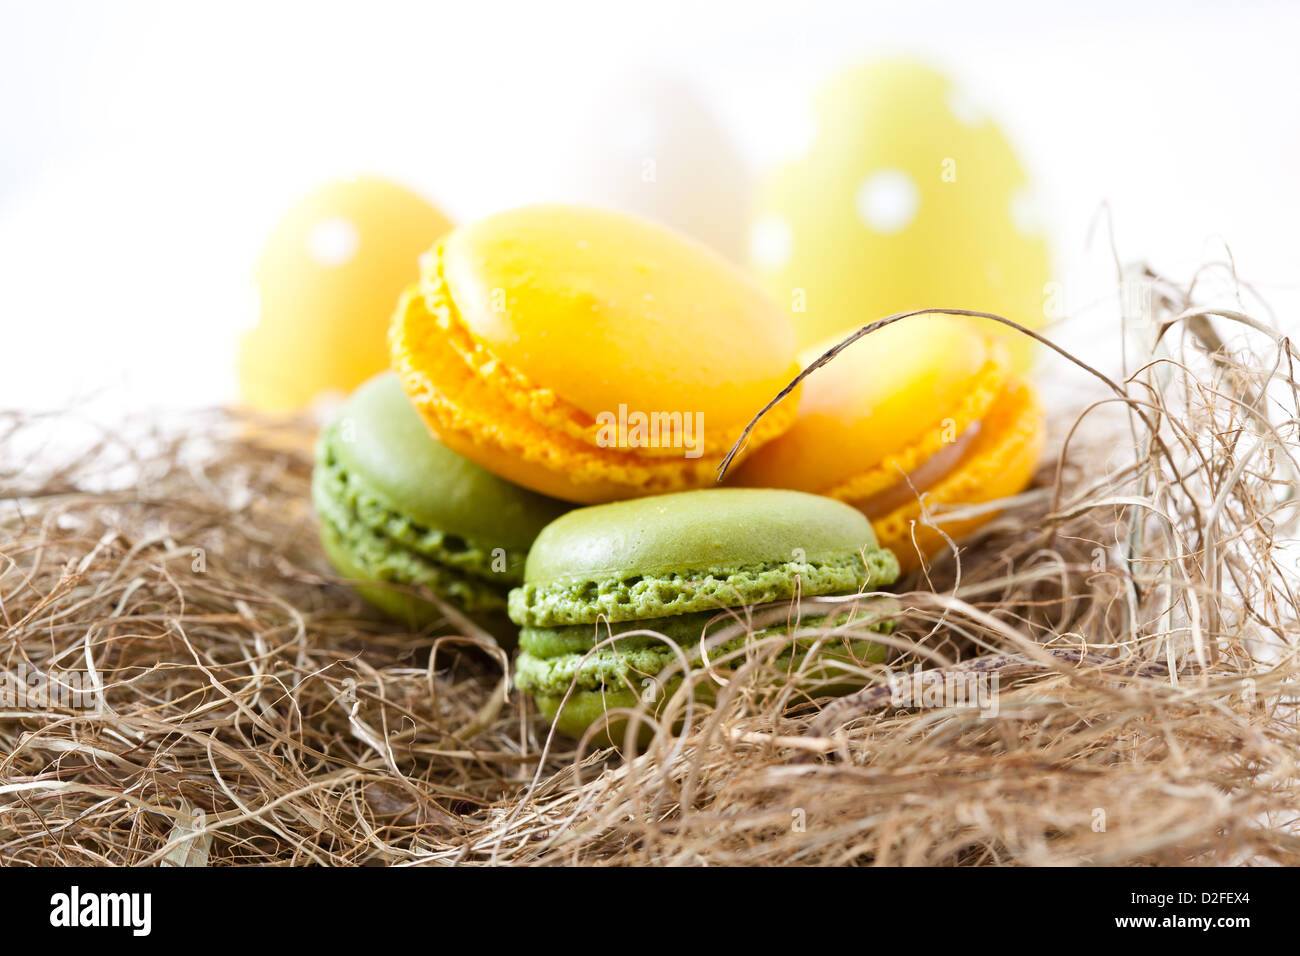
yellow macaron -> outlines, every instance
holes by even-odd
[[[953,521],[943,514],[957,507],[991,502],[1024,490],[1034,474],[1044,441],[1043,411],[1032,388],[1015,375],[1006,343],[1000,337],[979,332],[966,321],[943,315],[922,315],[898,321],[860,339],[805,379],[796,422],[786,432],[760,449],[730,475],[732,483],[761,487],[783,487],[826,495],[855,505],[871,519],[881,545],[895,551],[904,565],[915,565],[918,554],[932,555],[946,544],[944,534],[957,540],[991,519],[993,512]],[[836,342],[831,340],[807,350],[800,358],[809,365]],[[942,533],[922,522],[923,505]]]
[[[756,411],[798,371],[793,323],[741,271],[704,246],[639,218],[591,207],[525,206],[453,230],[423,259],[421,280],[402,295],[390,331],[391,358],[410,399],[443,444],[505,478],[548,495],[576,502],[594,503],[709,486],[718,464]],[[775,408],[752,437],[750,447],[756,449],[789,426],[795,416],[794,398]]]

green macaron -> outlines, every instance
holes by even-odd
[[[793,491],[762,489],[708,489],[573,509],[540,532],[527,559],[523,584],[509,593],[509,617],[521,627],[515,682],[563,732],[576,737],[611,708],[636,706],[650,688],[664,697],[673,687],[657,687],[656,674],[679,660],[673,644],[683,649],[692,665],[699,661],[701,639],[746,617],[735,609],[805,597],[853,594],[892,583],[900,573],[895,555],[879,547],[868,520],[857,510],[836,500]],[[742,626],[735,638],[709,650],[711,658],[761,636]],[[846,648],[879,660],[879,646]]]
[[[423,588],[495,629],[504,621],[508,590],[522,582],[527,551],[540,530],[572,506],[522,488],[481,468],[441,445],[409,402],[395,373],[383,373],[359,387],[320,435],[311,491],[326,553],[341,575],[356,582],[360,593],[375,606],[416,626],[442,616],[434,604],[417,596]]]

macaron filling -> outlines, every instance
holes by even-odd
[[[387,503],[358,476],[346,470],[335,450],[338,426],[335,422],[322,433],[312,480],[312,501],[321,519],[328,545],[342,550],[349,562],[374,580],[422,586],[472,612],[505,610],[508,587],[521,580],[526,553],[498,548],[505,560],[495,562],[500,571],[494,570],[494,549],[486,544],[418,524]]]
[[[549,659],[569,654],[583,654],[602,641],[613,638],[609,646],[620,648],[641,648],[663,643],[664,638],[683,644],[697,642],[712,623],[714,631],[736,621],[737,617],[725,612],[702,612],[691,614],[624,622],[601,622],[545,627],[521,627],[519,645],[520,649],[537,658]]]
[[[826,615],[805,615],[796,628],[792,622],[750,630],[745,630],[704,650],[704,640],[738,622],[730,615],[704,614],[607,626],[590,624],[563,629],[567,634],[524,628],[520,639],[521,654],[516,661],[515,681],[521,691],[551,696],[563,695],[571,685],[578,691],[642,688],[646,681],[684,660],[689,668],[699,668],[708,660],[733,669],[738,664],[732,653],[769,637],[784,634],[791,636],[777,651],[776,663],[788,666],[819,642],[839,656],[848,655],[845,663],[873,663],[881,660],[882,647],[869,641],[825,634]],[[851,613],[836,616],[835,627],[849,622]],[[879,621],[869,627],[874,630],[887,631],[889,622]],[[794,636],[797,631],[806,629],[808,633]],[[620,631],[631,633],[621,638]]]
[[[750,619],[744,609],[726,609],[721,611],[698,613],[624,622],[601,622],[549,627],[525,627],[521,629],[519,648],[536,658],[554,658],[569,654],[584,654],[600,643],[609,641],[609,646],[617,648],[640,648],[663,644],[665,638],[681,645],[695,644],[710,634],[716,634],[728,627],[749,625]],[[790,615],[779,624],[781,628],[822,625],[828,617],[827,613],[805,613],[797,617]],[[779,625],[769,625],[751,633],[768,633]],[[836,611],[838,623],[846,623],[848,618]],[[852,608],[855,617],[865,616],[860,608]],[[881,628],[890,627],[889,621],[883,621]]]
[[[986,502],[1013,495],[1023,490],[1032,478],[1044,443],[1043,412],[1032,387],[1014,379],[1000,395],[958,463],[930,485],[926,507],[948,507]],[[931,553],[947,541],[937,532],[916,522],[921,508],[915,495],[909,495],[901,506],[872,519],[879,539],[907,554],[909,563],[918,543]],[[947,538],[960,538],[981,525],[986,518],[976,516],[966,521],[939,520]],[[857,506],[860,499],[847,495],[842,499]]]
[[[866,497],[849,502],[861,510],[870,518],[875,520],[911,503],[926,492],[938,485],[959,468],[974,446],[980,434],[982,422],[976,421],[969,426],[952,442],[933,455],[919,467],[907,473],[905,478],[892,485]]]

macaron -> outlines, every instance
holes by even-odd
[[[423,259],[421,280],[402,295],[390,331],[391,358],[411,401],[444,445],[511,481],[554,497],[582,503],[596,503],[709,486],[718,464],[754,413],[798,371],[795,331],[789,317],[734,266],[706,247],[658,225],[622,213],[578,206],[549,205],[510,210],[453,230]],[[770,413],[749,441],[756,449],[794,421],[795,397]]]
[[[903,319],[864,336],[805,378],[796,423],[729,474],[729,481],[742,486],[796,489],[830,497],[853,505],[870,518],[880,543],[896,552],[905,568],[943,548],[947,536],[958,540],[994,517],[996,508],[953,521],[943,513],[961,506],[985,504],[1022,491],[1033,477],[1044,444],[1044,414],[1033,388],[1015,374],[1005,341],[952,316],[929,314]],[[804,352],[800,358],[809,365],[837,342],[831,339]],[[937,528],[922,522],[923,502]]]
[[[386,371],[366,382],[349,398],[319,438],[311,491],[326,554],[342,576],[356,582],[359,592],[373,605],[416,626],[428,623],[441,615],[437,607],[417,594],[423,588],[495,630],[505,623],[508,590],[522,582],[527,552],[537,533],[571,506],[516,486],[441,446],[411,406],[395,374]]]
[[[716,488],[663,495],[575,509],[548,525],[538,536],[529,555],[522,585],[509,593],[509,617],[521,627],[515,679],[521,691],[532,693],[542,713],[562,732],[577,737],[610,709],[636,706],[650,687],[663,700],[672,688],[656,686],[657,675],[679,660],[667,637],[684,649],[692,665],[700,661],[700,643],[707,630],[736,621],[735,608],[823,595],[849,595],[890,584],[900,572],[894,555],[879,546],[869,523],[856,509],[830,499],[786,490]],[[879,659],[879,646],[859,647],[857,658]],[[613,635],[617,640],[592,652],[592,648]],[[743,632],[733,644],[744,644]]]

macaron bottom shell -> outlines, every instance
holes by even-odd
[[[562,735],[576,739],[581,738],[591,726],[604,720],[604,726],[596,732],[594,739],[599,746],[622,746],[628,717],[613,716],[607,719],[605,715],[612,711],[636,709],[640,703],[640,694],[630,689],[610,689],[599,691],[575,691],[565,700],[564,694],[534,694],[533,699],[543,717]],[[638,745],[645,746],[653,736],[654,728],[647,724],[637,734]],[[665,689],[664,699],[669,699],[680,684],[680,676],[675,685]]]
[[[584,625],[553,629],[523,628],[520,639],[521,651],[516,660],[516,683],[521,691],[532,693],[543,715],[568,736],[580,737],[593,722],[601,721],[606,725],[598,741],[619,745],[627,718],[602,719],[608,709],[641,707],[651,717],[659,715],[683,683],[683,665],[694,673],[695,700],[712,704],[717,683],[699,673],[706,665],[723,678],[742,666],[750,655],[775,655],[766,666],[782,674],[784,683],[798,671],[798,691],[809,698],[843,694],[861,685],[852,670],[883,661],[887,651],[883,645],[860,637],[864,630],[887,632],[890,625],[877,612],[855,624],[856,608],[834,615],[835,628],[847,628],[847,633],[829,634],[827,617],[806,615],[799,623],[799,633],[788,624],[748,629],[728,638],[719,632],[743,619],[727,614],[705,613],[612,625]],[[817,659],[808,665],[804,658],[820,642]],[[639,736],[643,744],[653,731],[649,724]]]
[[[638,676],[638,681],[583,690],[575,686],[570,694],[567,688],[556,691],[533,691],[533,699],[542,715],[562,735],[580,739],[592,725],[599,725],[593,739],[601,746],[623,746],[629,716],[610,712],[622,710],[640,710],[647,718],[658,719],[683,685],[683,677],[679,672],[666,679],[647,674]],[[819,653],[819,663],[803,670],[798,677],[799,699],[842,696],[860,688],[863,682],[851,678],[849,668],[882,663],[887,655],[887,648],[880,644],[857,640],[843,648],[824,646]],[[705,705],[713,705],[717,698],[717,685],[706,676],[695,677],[694,700]],[[779,654],[769,667],[783,674],[793,674],[803,660],[804,652],[792,653]],[[645,722],[637,735],[638,745],[645,746],[654,735],[655,726]],[[733,673],[730,665],[716,668],[719,676],[726,678]],[[676,733],[683,729],[683,715],[674,720],[671,730]],[[711,658],[728,654],[727,649],[719,648],[711,652]]]
[[[381,611],[413,628],[422,627],[440,617],[438,609],[430,602],[419,598],[407,590],[400,590],[382,585],[379,576],[373,568],[363,569],[353,557],[353,551],[343,540],[338,531],[330,523],[321,523],[321,542],[326,555],[335,569],[365,601]]]

